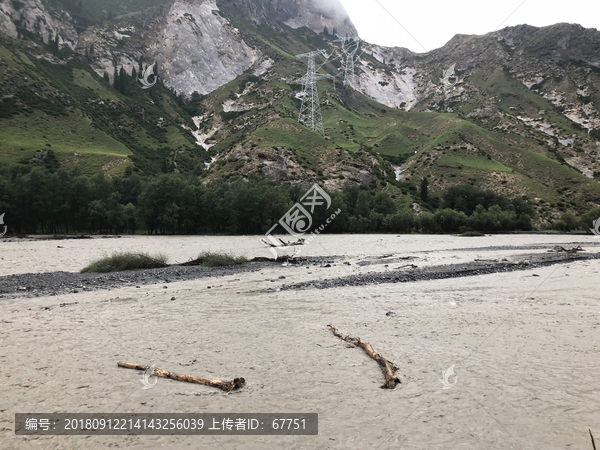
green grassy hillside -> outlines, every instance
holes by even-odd
[[[386,107],[341,84],[338,79],[335,89],[330,81],[320,81],[321,104],[326,133],[325,139],[296,123],[301,101],[294,97],[301,87],[294,82],[306,69],[306,63],[291,56],[319,48],[332,49],[332,40],[305,29],[287,29],[273,38],[271,29],[247,27],[242,20],[235,22],[255,45],[269,42],[261,47],[276,63],[260,80],[248,73],[207,96],[202,102],[203,110],[216,112],[201,125],[208,129],[219,129],[210,142],[217,144],[211,150],[220,157],[207,176],[211,179],[228,178],[252,173],[273,174],[272,167],[286,162],[289,167],[285,176],[273,175],[274,179],[285,182],[319,181],[338,188],[350,183],[366,183],[387,190],[401,204],[412,204],[420,181],[427,176],[431,193],[441,195],[450,185],[471,184],[509,196],[529,199],[543,218],[550,222],[557,213],[568,211],[585,211],[600,201],[600,185],[564,163],[560,153],[548,146],[542,138],[494,129],[496,124],[468,117],[469,113],[478,108],[477,99],[453,113],[409,112]],[[473,82],[479,87],[482,105],[485,99],[504,96],[511,101],[499,102],[506,111],[514,112],[513,108],[521,108],[525,113],[546,108],[554,121],[570,132],[584,134],[553,109],[548,100],[532,92],[501,70],[495,70]],[[261,105],[246,111],[223,113],[223,102],[234,99],[236,105]],[[327,63],[320,68],[322,73],[340,76],[339,64]],[[398,182],[391,165],[401,166],[404,171]],[[369,178],[359,176],[365,170],[373,175]],[[237,98],[251,84],[250,92]]]
[[[205,183],[257,175],[280,183],[307,185],[316,181],[335,191],[351,185],[368,185],[373,192],[385,191],[401,208],[420,202],[418,191],[425,177],[433,200],[423,206],[434,210],[444,192],[451,186],[469,184],[510,197],[528,199],[535,207],[541,220],[550,223],[562,212],[583,212],[600,203],[600,185],[565,163],[568,149],[550,145],[548,135],[528,127],[517,116],[535,117],[541,113],[560,131],[589,142],[588,134],[565,117],[555,105],[535,90],[529,89],[504,67],[477,66],[462,78],[468,79],[470,90],[466,101],[450,98],[434,104],[437,112],[431,112],[433,98],[424,100],[411,111],[389,108],[342,84],[343,71],[340,62],[333,56],[337,48],[332,36],[319,35],[305,28],[293,29],[281,24],[280,29],[248,24],[228,2],[218,2],[222,12],[240,32],[245,41],[274,63],[265,74],[255,75],[255,67],[206,96],[183,100],[160,83],[144,91],[129,74],[121,75],[118,87],[91,71],[84,56],[0,38],[0,83],[3,99],[0,103],[0,161],[21,165],[44,165],[53,170],[60,167],[86,175],[102,173],[113,177],[174,172],[197,174]],[[326,138],[297,123],[300,106],[298,79],[306,72],[306,62],[293,55],[324,48],[331,57],[318,59],[319,72],[336,76],[336,81],[321,81],[319,85]],[[92,5],[84,1],[82,5],[94,15],[118,8],[117,19],[157,6],[157,2],[133,1]],[[188,128],[195,130],[193,116],[197,116],[209,151],[197,145]],[[361,59],[382,70],[392,70],[366,53]],[[491,107],[500,114],[482,115],[476,112]]]
[[[207,157],[195,144],[194,138],[182,126],[194,127],[188,114],[181,108],[172,92],[158,83],[152,90],[143,91],[129,75],[126,81],[126,88],[120,92],[90,69],[82,58],[73,58],[57,63],[49,62],[15,42],[0,39],[0,78],[4,93],[0,106],[0,158],[5,162],[21,164],[36,164],[55,163],[68,169],[76,169],[84,174],[104,173],[112,175],[122,175],[133,170],[151,173],[162,172],[172,166],[175,156],[184,152],[187,159],[182,165],[187,170],[201,169]]]

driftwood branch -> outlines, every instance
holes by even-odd
[[[245,378],[236,378],[230,381],[226,381],[215,379],[211,379],[186,375],[182,375],[156,368],[154,368],[152,375],[163,378],[173,379],[173,380],[198,384],[214,387],[227,392],[239,389],[245,385]],[[137,370],[145,371],[151,366],[146,366],[123,362],[118,362],[119,367]]]
[[[385,389],[394,389],[397,385],[402,383],[395,373],[398,369],[398,367],[377,353],[376,353],[371,344],[361,339],[348,336],[343,337],[333,325],[328,325],[334,335],[339,338],[356,346],[364,349],[366,353],[378,363],[385,377],[385,382],[381,387]]]
[[[301,246],[305,245],[305,239],[299,239],[295,242],[287,241],[289,242],[287,242],[280,238],[278,238],[278,240],[281,244],[282,245],[277,245],[267,241],[264,237],[261,241],[266,247],[273,248],[278,248],[296,246]]]
[[[585,251],[581,246],[575,247],[569,249],[561,246],[556,246],[552,249],[547,251],[549,252],[554,253],[561,253],[576,254],[576,253]]]

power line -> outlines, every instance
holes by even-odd
[[[318,91],[317,82],[324,79],[330,79],[335,78],[334,76],[317,73],[315,66],[315,57],[325,55],[325,50],[319,50],[295,56],[298,58],[308,58],[308,67],[306,75],[299,80],[303,85],[302,98],[302,103],[298,122],[303,124],[311,130],[316,131],[325,136],[324,128]]]
[[[422,47],[425,52],[427,52],[427,49],[409,32],[400,22],[394,15],[392,15],[390,11],[385,8],[379,0],[373,0],[396,22],[415,42],[416,42]]]
[[[334,42],[341,42],[342,51],[346,57],[345,66],[345,75],[344,84],[349,85],[355,89],[355,81],[354,62],[355,56],[360,46],[361,40],[359,37],[351,38],[338,36],[338,38]]]

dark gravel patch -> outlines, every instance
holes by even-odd
[[[177,265],[165,268],[118,272],[106,274],[88,273],[57,272],[33,274],[19,274],[0,277],[0,297],[7,298],[54,296],[58,295],[114,289],[125,287],[161,284],[166,286],[170,283],[212,277],[221,277],[235,274],[259,271],[271,267],[281,267],[281,263],[269,262],[256,262],[237,266],[209,268],[200,266],[186,267]],[[308,265],[316,265],[331,262],[332,258],[317,257],[315,258],[306,258],[299,264]]]
[[[134,271],[127,271],[107,274],[60,272],[12,275],[0,277],[0,298],[39,297],[115,289],[125,287],[161,284],[166,287],[169,283],[205,278],[230,276],[235,274],[260,271],[266,268],[281,267],[281,262],[277,263],[271,260],[251,262],[240,266],[207,268],[198,266],[188,267],[178,265],[165,268]],[[325,289],[348,286],[361,286],[386,283],[401,283],[439,279],[464,277],[506,272],[521,271],[541,267],[578,261],[600,259],[600,253],[581,253],[575,254],[553,253],[538,253],[519,256],[516,264],[486,261],[410,269],[388,270],[382,272],[352,275],[348,276],[281,286],[281,290],[305,289],[310,288]],[[349,264],[342,255],[322,257],[304,258],[297,263],[302,266],[314,266],[329,267],[333,264]],[[489,250],[510,249],[514,250],[523,248],[539,249],[543,244],[519,247],[513,246],[472,249],[482,251]],[[358,262],[357,265],[383,264],[389,262],[379,256],[378,261]],[[401,262],[406,262],[407,258],[394,258]],[[468,249],[453,249],[454,252]],[[581,243],[589,247],[590,243]]]
[[[280,290],[309,289],[307,288],[326,289],[350,286],[359,286],[374,285],[386,283],[402,283],[431,280],[466,277],[505,272],[523,271],[558,264],[564,264],[572,262],[589,260],[600,259],[600,253],[578,254],[548,254],[539,254],[521,255],[516,263],[498,262],[477,262],[427,267],[421,269],[391,270],[384,272],[354,275],[332,279],[313,281],[281,286]]]
[[[223,268],[212,268],[171,266],[166,268],[137,271],[128,271],[105,274],[60,272],[14,275],[0,277],[0,294],[5,298],[51,296],[92,291],[114,289],[130,286],[150,285],[159,284],[168,285],[169,283],[211,277],[218,277],[241,273],[256,271],[272,265],[268,263],[258,263],[248,265]]]
[[[474,247],[452,248],[437,250],[423,250],[412,252],[413,254],[424,253],[456,252],[476,252],[499,251],[509,250],[513,251],[522,250],[532,250],[551,249],[558,245],[567,248],[580,246],[585,248],[596,247],[600,248],[600,242],[570,242],[568,243],[543,243],[519,245],[490,246],[486,247]]]

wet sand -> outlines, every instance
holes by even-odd
[[[392,270],[402,263],[382,264],[381,256],[410,257],[418,267],[486,259],[516,259],[525,253],[544,253],[555,245],[581,245],[589,252],[598,251],[599,241],[589,237],[524,235],[475,238],[442,236],[321,236],[303,253],[308,256],[341,257],[352,265],[270,266],[242,273],[160,284],[33,298],[0,298],[0,448],[21,449],[137,448],[250,449],[566,449],[592,449],[587,428],[600,435],[598,368],[600,364],[600,324],[597,289],[600,275],[600,260],[571,262],[515,272],[406,283],[276,291],[277,286]],[[14,435],[15,412],[319,412],[319,436],[288,437],[180,436],[27,437]],[[139,237],[85,241],[0,242],[0,276],[37,272],[76,271],[104,253],[125,249],[167,253],[173,262],[185,262],[204,250],[232,252],[250,257],[269,256],[256,237]],[[156,387],[143,391],[139,372],[117,368],[120,360],[160,367],[174,372],[228,379],[245,376],[248,384],[241,391],[227,394],[212,388],[159,379]],[[379,353],[398,365],[402,384],[394,390],[380,390],[383,379],[379,366],[360,349],[349,348],[326,328],[331,322],[343,333],[367,339]],[[454,363],[457,385],[445,391],[439,378]]]

